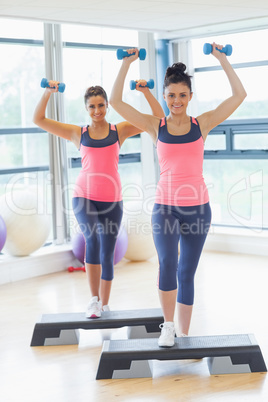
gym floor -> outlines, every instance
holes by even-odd
[[[0,347],[0,402],[71,402],[154,401],[229,402],[268,401],[268,375],[264,373],[221,375],[209,375],[206,359],[199,361],[190,360],[180,361],[154,361],[153,378],[106,380],[95,380],[103,339],[121,339],[126,337],[126,329],[81,331],[79,345],[34,347],[29,347],[35,323],[41,314],[84,311],[89,298],[89,292],[86,280],[86,274],[82,271],[70,273],[66,271],[0,286],[0,312],[1,316]],[[195,307],[192,321],[191,332],[193,336],[248,333],[254,334],[261,348],[263,356],[268,367],[267,285],[268,281],[267,257],[245,255],[204,252],[201,258],[196,277]],[[122,260],[115,268],[115,276],[110,303],[111,309],[116,310],[160,307],[156,288],[157,258],[138,263]]]

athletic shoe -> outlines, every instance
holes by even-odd
[[[110,309],[108,305],[104,305],[102,308],[102,311],[110,311]]]
[[[87,307],[86,312],[86,318],[100,318],[101,316],[102,305],[101,301],[98,301],[98,297],[97,296],[93,296],[95,297],[92,297]]]
[[[159,326],[161,329],[161,334],[158,340],[158,346],[163,347],[172,347],[175,343],[174,339],[175,335],[175,330],[174,323],[172,322],[165,322]]]

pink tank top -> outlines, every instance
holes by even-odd
[[[73,197],[81,197],[95,201],[112,202],[122,201],[122,193],[121,182],[118,170],[119,154],[120,148],[116,126],[110,124],[108,137],[98,140],[94,139],[89,136],[88,125],[82,128],[80,147],[80,151],[82,158],[82,168],[76,181]]]
[[[161,119],[159,127],[159,133],[157,143],[157,151],[160,167],[160,179],[157,186],[155,202],[159,204],[178,206],[192,206],[206,204],[209,200],[208,191],[203,176],[203,166],[204,144],[203,138],[197,120],[191,117],[191,129],[186,135],[171,135],[168,131],[166,118]]]

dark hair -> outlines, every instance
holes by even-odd
[[[104,101],[108,102],[108,98],[106,93],[104,89],[100,86],[92,86],[88,88],[85,93],[84,98],[85,105],[86,105],[88,98],[95,96],[101,96],[106,100]]]
[[[192,76],[188,75],[188,73],[185,73],[186,67],[186,65],[180,62],[176,63],[175,62],[172,66],[167,68],[164,80],[163,89],[165,92],[165,88],[169,86],[170,84],[175,83],[183,83],[189,87],[190,91],[191,92],[192,92],[192,88],[191,81]]]

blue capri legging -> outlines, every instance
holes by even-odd
[[[113,278],[114,273],[113,264],[115,246],[123,214],[123,202],[107,202],[93,201],[85,198],[75,197],[72,201],[74,213],[78,222],[81,231],[85,238],[86,245],[85,262],[91,264],[101,264],[102,268],[102,273],[101,278],[110,282]]]
[[[153,236],[158,255],[159,263],[159,289],[163,291],[169,291],[177,289],[178,283],[178,292],[177,301],[183,304],[192,305],[194,301],[194,277],[206,237],[210,227],[211,219],[211,209],[209,203],[197,206],[184,207],[155,204],[153,209],[152,220]],[[180,241],[180,253],[178,262],[178,244]]]

